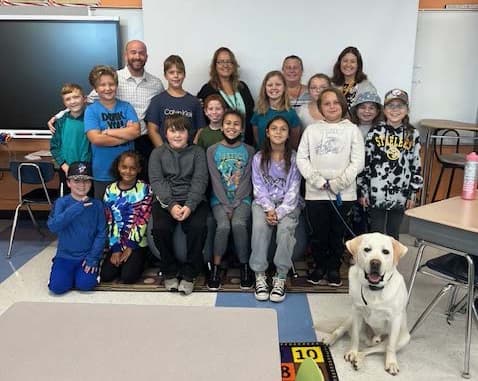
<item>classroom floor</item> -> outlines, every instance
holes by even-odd
[[[284,303],[257,302],[251,293],[194,293],[190,296],[161,292],[97,292],[83,293],[74,291],[62,296],[53,296],[48,292],[47,284],[51,260],[56,250],[56,242],[49,237],[43,240],[27,221],[21,221],[19,232],[14,244],[13,256],[10,261],[5,259],[8,243],[7,239],[10,228],[10,221],[0,220],[0,314],[15,302],[23,301],[134,304],[159,305],[195,305],[208,306],[274,308],[278,313],[280,341],[313,341],[317,339],[314,325],[325,331],[329,331],[336,327],[350,312],[350,300],[348,295],[336,294],[288,294]],[[463,367],[465,320],[464,315],[458,314],[452,325],[447,324],[444,314],[446,306],[444,300],[416,332],[408,346],[397,354],[401,373],[394,379],[412,381],[417,380],[459,380]],[[342,359],[350,339],[346,336],[331,348],[340,381],[360,381],[383,380],[391,377],[383,370],[384,358],[382,354],[368,356],[363,368],[358,371],[353,370],[351,366]],[[429,300],[438,292],[438,282],[429,277],[419,276],[414,291],[408,311],[409,326],[411,326]],[[400,240],[411,249],[401,262],[399,268],[407,281],[416,252],[413,236],[402,235]],[[478,379],[478,343],[472,343],[471,360],[471,369],[472,379]],[[436,255],[433,249],[427,249],[427,255]],[[476,321],[472,332],[476,338]]]

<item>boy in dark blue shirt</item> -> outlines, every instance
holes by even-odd
[[[57,252],[54,258],[50,276],[49,286],[50,291],[56,294],[62,294],[74,288],[83,291],[91,291],[97,284],[99,262],[104,250],[106,239],[106,228],[104,208],[102,202],[97,199],[89,198],[87,194],[91,188],[91,170],[89,164],[85,162],[74,162],[69,167],[67,175],[67,184],[71,191],[69,195],[62,197],[56,201],[48,219],[48,226],[50,230],[58,235],[58,243]]]

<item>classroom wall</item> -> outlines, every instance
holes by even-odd
[[[231,7],[229,2],[214,0],[180,0],[164,3],[153,0],[143,0],[143,20],[145,40],[149,46],[157,46],[162,48],[150,51],[149,58],[152,65],[150,70],[157,75],[163,75],[162,63],[169,54],[178,54],[184,59],[186,67],[185,89],[195,94],[208,79],[209,65],[214,52],[219,46],[227,46],[234,52],[240,65],[240,77],[248,84],[253,96],[257,96],[262,81],[266,73],[271,70],[281,69],[283,58],[291,54],[299,55],[304,61],[303,83],[312,75],[320,71],[330,75],[338,54],[347,46],[356,46],[363,56],[364,70],[382,97],[388,89],[399,86],[410,92],[412,80],[418,4],[418,0],[390,0],[378,2],[374,0],[338,0],[331,2],[297,0],[292,4],[287,0],[241,0],[241,7]],[[157,15],[173,15],[181,8],[181,26],[176,17],[161,17]]]

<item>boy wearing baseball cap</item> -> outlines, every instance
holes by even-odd
[[[48,226],[50,230],[58,235],[58,241],[57,252],[54,258],[48,288],[55,294],[62,294],[72,289],[84,291],[91,291],[97,284],[99,262],[104,249],[106,238],[106,227],[104,209],[101,201],[87,196],[92,184],[91,168],[89,162],[72,162],[68,169],[67,176],[67,184],[71,191],[69,195],[60,198],[56,201],[48,219]]]

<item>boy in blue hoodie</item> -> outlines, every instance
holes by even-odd
[[[62,294],[74,288],[83,291],[90,291],[97,285],[99,262],[103,252],[106,240],[106,228],[104,208],[101,201],[87,196],[92,184],[91,168],[87,162],[74,162],[69,166],[67,176],[67,184],[71,191],[69,195],[60,198],[56,201],[48,219],[48,226],[50,230],[58,235],[58,243],[57,252],[54,258],[48,288],[55,294]]]

